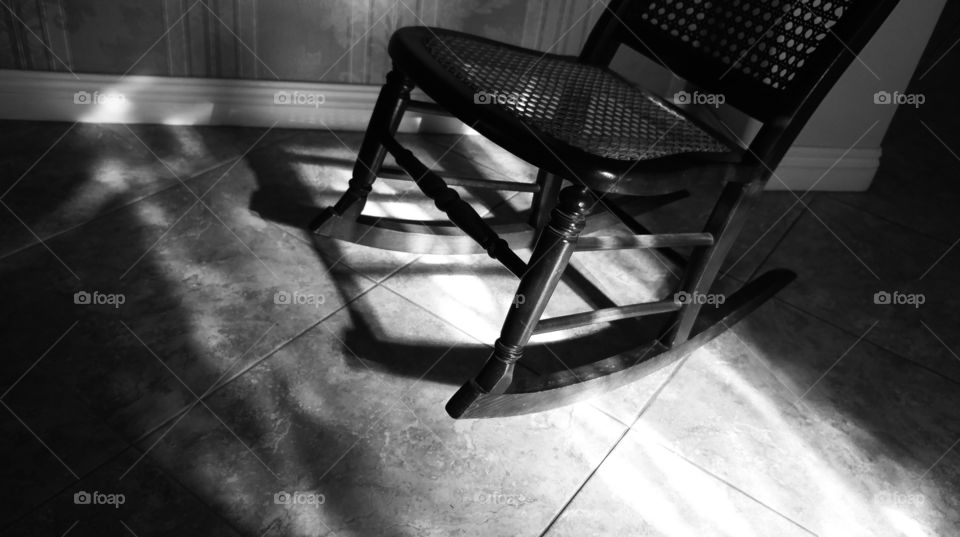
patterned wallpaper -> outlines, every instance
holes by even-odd
[[[575,55],[601,12],[603,1],[599,0],[6,0],[0,2],[0,68],[85,73],[289,80],[379,84],[390,64],[385,49],[392,30],[405,25],[428,25],[461,30],[536,49]]]

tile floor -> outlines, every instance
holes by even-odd
[[[446,400],[487,356],[516,283],[507,272],[484,257],[446,258],[391,253],[309,238],[301,224],[344,187],[360,134],[308,131],[4,122],[0,131],[0,276],[3,282],[0,435],[4,459],[0,533],[14,535],[661,536],[943,536],[960,534],[960,343],[957,288],[960,259],[957,233],[958,163],[949,146],[960,147],[960,133],[929,110],[903,111],[895,121],[875,187],[867,194],[811,193],[768,192],[726,266],[728,286],[778,266],[796,270],[799,280],[747,320],[673,367],[588,403],[523,417],[474,421],[451,421],[442,409]],[[642,254],[582,255],[575,268],[598,289],[624,303],[663,295],[670,273]],[[441,168],[499,179],[531,179],[531,170],[490,146],[471,139],[407,138]],[[388,182],[373,193],[371,209],[386,214],[435,215],[404,183]],[[546,341],[530,357],[547,368],[578,353],[572,344]],[[521,208],[528,198],[475,195],[468,199],[498,215]],[[550,313],[581,310],[592,302],[562,284]],[[875,292],[923,295],[922,306],[875,304]],[[703,211],[680,205],[651,216],[651,226]],[[296,294],[303,303],[277,303],[278,293]],[[623,327],[603,343],[624,344]],[[92,504],[77,503],[81,493],[96,493]],[[77,303],[77,293],[90,293],[92,304]],[[297,501],[275,501],[285,491]]]
[[[781,265],[799,272],[798,281],[738,327],[677,365],[590,403],[518,418],[460,422],[447,419],[442,404],[485,358],[516,284],[509,273],[484,257],[446,258],[388,253],[327,241],[314,244],[298,224],[343,187],[360,137],[357,133],[6,123],[3,137],[18,147],[2,159],[4,326],[2,426],[6,459],[2,528],[13,535],[43,534],[414,535],[948,535],[960,532],[960,449],[960,369],[953,286],[960,258],[950,241],[878,214],[853,194],[809,194],[797,210],[793,193],[769,192],[728,265],[730,283]],[[600,290],[624,303],[663,294],[666,269],[639,254],[584,254],[575,267]],[[502,179],[530,176],[530,170],[482,142],[435,137],[408,140],[444,168]],[[377,191],[371,209],[386,214],[434,214],[401,182]],[[873,304],[874,292],[924,293],[922,307]],[[591,303],[564,285],[551,305],[554,314],[583,309]],[[77,505],[75,493],[123,494],[124,505]],[[541,344],[532,359],[547,362],[572,351],[563,341]],[[496,212],[521,207],[526,199],[471,198]],[[905,174],[900,160],[887,161],[877,183]],[[93,294],[118,304],[74,304],[78,291]],[[276,304],[279,292],[297,293],[310,303]],[[300,505],[277,504],[275,494],[300,492]],[[924,215],[950,229],[952,211]],[[676,220],[668,211],[651,219]]]

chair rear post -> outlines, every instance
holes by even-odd
[[[333,233],[335,229],[343,229],[350,228],[362,212],[370,192],[387,154],[387,150],[383,143],[384,137],[392,136],[398,129],[410,99],[410,92],[414,86],[413,82],[398,69],[394,69],[386,76],[386,82],[382,87],[367,127],[367,131],[358,154],[348,188],[334,206],[325,209],[313,219],[309,226],[314,233]]]
[[[579,56],[580,61],[590,64],[605,67],[611,63],[621,43],[619,38],[620,32],[619,27],[620,23],[613,8],[607,6],[599,19],[591,30]]]

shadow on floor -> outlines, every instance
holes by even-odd
[[[307,448],[322,437],[324,449],[364,457],[364,448],[351,441],[352,431],[326,424],[321,429],[305,409],[294,404],[264,409],[252,401],[220,423],[236,431],[238,440],[254,447],[273,425],[261,418],[271,412],[281,413],[292,423],[291,434],[309,436],[290,439],[290,446],[303,446],[303,451],[274,460],[269,450],[257,450],[268,467],[295,467],[314,474],[283,475],[274,483],[212,482],[204,470],[185,470],[174,438],[200,419],[204,409],[195,400],[257,356],[246,356],[257,335],[233,329],[257,303],[241,305],[250,295],[225,296],[206,311],[189,310],[190,293],[217,292],[206,277],[224,270],[224,260],[237,273],[241,263],[256,263],[236,258],[235,238],[200,206],[186,189],[177,186],[131,206],[123,191],[100,203],[114,212],[0,261],[0,278],[17,284],[5,290],[2,320],[4,328],[3,392],[5,437],[15,443],[4,449],[11,460],[32,461],[5,469],[3,500],[6,506],[0,525],[13,532],[61,534],[79,520],[73,534],[101,533],[121,516],[127,526],[156,533],[223,534],[228,526],[245,535],[288,534],[289,519],[275,513],[257,526],[246,527],[234,517],[236,505],[222,498],[254,498],[258,504],[270,504],[273,493],[323,479],[322,471],[307,463],[315,457]],[[73,171],[45,196],[34,196],[23,218],[26,226],[59,209],[89,183],[99,181],[103,154],[82,142],[79,149],[56,154],[57,164]],[[74,492],[87,489],[126,494],[133,505],[121,511],[95,510],[73,503]],[[345,526],[365,500],[347,488],[327,497],[324,509],[329,521]],[[155,128],[151,147],[161,159],[178,159],[178,144],[164,126]],[[371,508],[365,514],[377,527],[388,528],[396,524]],[[91,293],[93,304],[75,303],[75,293]],[[220,522],[195,501],[195,495],[223,518]],[[208,129],[195,129],[198,140],[207,140]],[[96,304],[97,296],[114,296],[111,303]],[[158,466],[167,473],[163,478],[146,470]],[[203,453],[213,462],[219,458],[215,448]],[[181,420],[178,413],[191,404],[193,409]],[[212,143],[223,143],[223,129]]]

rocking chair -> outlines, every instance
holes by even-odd
[[[515,297],[491,356],[475,378],[466,382],[446,405],[453,418],[477,418],[523,414],[558,407],[618,388],[682,358],[722,333],[789,283],[793,273],[773,269],[742,287],[717,308],[703,308],[701,300],[682,300],[708,293],[756,198],[813,111],[897,4],[896,0],[613,0],[605,9],[578,57],[546,54],[458,32],[428,27],[403,27],[394,33],[388,46],[393,65],[374,110],[346,193],[311,222],[315,235],[376,247],[417,253],[470,254],[487,252],[521,279]],[[667,299],[540,320],[573,252],[645,248],[683,268],[678,293]],[[440,177],[396,141],[395,134],[406,109],[450,114],[540,170],[535,183]],[[568,370],[538,375],[517,366],[532,335],[648,315],[670,315],[658,338],[639,347],[646,352],[623,353]],[[743,143],[724,123],[641,90],[607,68],[621,44],[629,46],[706,93],[723,96],[726,103],[762,125],[749,144]],[[454,225],[371,217],[361,214],[376,177],[413,180]],[[687,188],[708,182],[723,188],[702,233],[652,234],[632,215],[685,197]],[[450,185],[535,193],[532,206],[524,221],[490,226]],[[635,235],[601,237],[580,235],[607,227],[621,220]],[[436,104],[411,100],[414,86],[426,93]],[[533,246],[531,258],[525,263],[511,248]],[[589,214],[597,197],[610,195],[603,204],[611,209]],[[383,167],[388,151],[403,171]],[[675,250],[692,246],[688,258]]]

